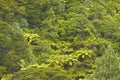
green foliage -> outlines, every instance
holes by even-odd
[[[106,79],[115,80],[119,80],[119,66],[120,61],[119,60],[120,44],[119,40],[120,40],[120,0],[9,0],[1,0],[0,3],[0,79],[3,80],[61,80],[101,80],[108,80]]]
[[[12,24],[11,33],[15,34],[13,33],[19,33],[17,34],[22,33],[23,33],[23,31],[20,27],[20,24],[17,22],[15,22]]]
[[[27,33],[25,33],[24,36],[25,41],[27,41],[29,45],[33,46],[38,44],[38,43],[40,36],[36,34],[31,33],[33,34]]]
[[[8,71],[12,73],[17,71],[21,68],[20,67],[18,63],[20,58],[15,54],[16,53],[12,51],[8,53],[3,57],[2,61],[4,62],[3,65],[7,67]]]
[[[21,28],[25,28],[29,26],[29,25],[26,19],[24,18],[23,17],[20,21],[20,26]]]
[[[114,51],[111,45],[108,45],[104,55],[96,60],[97,67],[96,68],[94,77],[96,78],[94,79],[101,80],[101,79],[104,80],[108,79],[111,80],[119,80],[120,79],[119,74],[120,76],[119,72],[120,74],[119,61],[118,54],[114,52]]]
[[[0,5],[1,11],[0,9],[1,14],[0,18],[1,20],[6,22],[10,24],[13,22],[18,21],[19,21],[21,17],[26,15],[25,10],[25,6],[18,6],[19,3],[15,0],[11,0],[10,2],[6,0],[7,1],[0,1]],[[13,8],[13,6],[14,6],[14,7]],[[6,15],[6,13],[7,13],[7,14]]]
[[[33,56],[29,53],[28,48],[28,46],[26,42],[27,41],[24,41],[23,37],[22,32],[19,31],[21,30],[18,26],[18,30],[17,27],[16,29],[8,24],[4,22],[1,21],[0,28],[1,29],[0,36],[0,65],[6,67],[7,69],[7,74],[8,72],[11,73],[15,72],[19,70],[20,70],[20,64],[19,66],[20,59],[24,59],[27,63],[27,65],[33,62],[31,58]],[[18,31],[20,32],[18,34],[17,30]]]
[[[53,68],[45,67],[47,68],[40,66],[32,66],[28,68],[28,69],[20,71],[14,74],[12,78],[9,80],[23,80],[21,79],[28,80],[50,80],[48,79],[57,80],[69,80],[73,78],[69,76],[72,74],[70,74],[67,76],[65,75],[69,74],[63,70],[61,70],[57,68]]]
[[[0,66],[0,79],[7,71],[6,67],[2,66]]]
[[[0,28],[1,32],[0,33],[5,33],[10,30],[11,26],[7,23],[3,21],[0,21]]]
[[[11,42],[11,38],[10,37],[5,35],[6,34],[1,33],[0,36],[0,47],[3,48],[4,48],[9,46]]]
[[[1,80],[11,80],[11,79],[13,75],[14,74],[7,74],[3,76]]]
[[[94,62],[96,55],[90,50],[86,50],[82,49],[80,50],[79,50],[75,52],[68,55],[51,55],[49,60],[48,61],[50,65],[51,66],[57,68],[61,68],[69,71],[73,74],[74,78],[82,79],[81,78],[83,77],[84,78],[86,74],[90,74],[93,73],[95,66],[95,62]]]

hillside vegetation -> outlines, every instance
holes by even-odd
[[[120,0],[0,0],[0,79],[3,80],[120,80]]]

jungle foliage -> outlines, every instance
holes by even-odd
[[[120,80],[120,40],[120,0],[0,0],[0,79],[3,80]]]

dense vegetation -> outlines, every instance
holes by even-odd
[[[120,80],[120,40],[120,0],[0,0],[0,79],[3,80]]]

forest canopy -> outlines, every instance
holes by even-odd
[[[0,0],[0,79],[3,80],[120,80],[120,40],[120,0]]]

